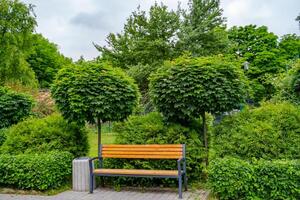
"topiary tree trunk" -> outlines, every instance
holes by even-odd
[[[97,123],[98,137],[98,154],[100,157],[100,151],[101,137],[101,120],[98,116],[97,119]]]
[[[202,118],[202,124],[203,138],[203,142],[205,149],[205,163],[207,167],[208,165],[208,139],[207,134],[206,119],[205,112],[202,112],[201,116]]]

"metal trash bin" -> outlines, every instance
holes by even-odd
[[[89,158],[87,157],[81,157],[73,160],[72,165],[72,187],[74,191],[85,191],[85,192],[89,191],[90,172],[89,167]],[[95,189],[95,177],[94,180],[94,185],[93,183]]]

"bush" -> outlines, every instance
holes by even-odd
[[[8,127],[12,125],[17,123],[25,118],[30,115],[33,104],[33,101],[31,97],[27,95],[21,93],[17,93],[4,87],[0,87],[0,129],[3,128]]]
[[[252,163],[234,158],[226,158],[222,159],[216,159],[211,162],[208,171],[208,181],[211,188],[221,199],[295,199],[295,200],[300,198],[300,161],[298,160],[282,161],[284,160],[270,161],[262,160],[256,161],[254,159]]]
[[[119,144],[186,144],[187,150],[186,154],[187,160],[187,173],[189,181],[201,179],[203,166],[202,164],[203,160],[203,151],[200,147],[202,143],[199,138],[199,132],[191,128],[187,128],[180,125],[172,124],[164,124],[162,116],[157,113],[150,113],[144,116],[132,116],[126,121],[122,123],[118,123],[114,125],[114,132],[118,133],[116,141]],[[138,160],[130,159],[128,160],[124,159],[108,159],[104,161],[105,166],[109,168],[123,168],[146,169],[177,169],[177,164],[176,160],[150,160],[136,159]],[[135,179],[134,184],[142,183],[143,186],[152,184],[157,185],[157,184],[166,183],[165,179],[154,180],[144,179]],[[127,183],[132,186],[133,182],[131,178],[121,179]],[[197,128],[197,125],[193,126]]]
[[[69,181],[71,177],[72,167],[72,161],[73,155],[68,152],[49,152],[46,154],[31,154],[9,155],[4,154],[0,155],[0,185],[18,188],[19,189],[28,189],[45,190],[59,187],[65,184]]]
[[[4,142],[6,139],[5,129],[0,129],[0,148],[1,146]]]
[[[231,156],[246,159],[256,158],[273,159],[300,159],[300,109],[288,103],[277,103],[279,104],[264,103],[261,107],[252,109],[248,108],[234,115],[225,117],[221,122],[221,123],[214,128],[212,142],[212,155],[218,157]]]
[[[29,119],[25,121],[19,123],[13,126],[5,131],[7,138],[1,148],[1,152],[12,154],[28,153],[45,152],[54,150],[65,151],[71,152],[74,156],[82,156],[87,154],[88,150],[87,130],[83,127],[79,126],[75,123],[69,123],[62,118],[61,116],[57,115],[52,115],[45,118],[39,119]]]

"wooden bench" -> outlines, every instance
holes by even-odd
[[[99,157],[89,159],[90,175],[90,193],[93,193],[93,181],[94,176],[114,176],[137,177],[145,177],[168,178],[174,178],[178,179],[178,188],[179,198],[182,198],[182,181],[184,181],[185,190],[187,190],[186,162],[185,155],[185,144],[166,144],[164,145],[152,144],[150,145],[100,145]],[[177,160],[177,170],[156,170],[134,169],[103,169],[103,158],[113,158],[136,159],[172,159]],[[99,158],[99,169],[93,169],[92,161]]]

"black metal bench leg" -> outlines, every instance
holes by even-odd
[[[178,190],[179,194],[179,198],[182,199],[182,176],[180,175],[178,179],[178,183],[179,185]]]
[[[89,185],[90,189],[90,193],[93,193],[94,184],[93,186],[94,182],[93,180],[94,178],[93,174],[90,174],[90,184]]]
[[[186,192],[187,190],[187,177],[185,172],[184,177],[184,186]]]

